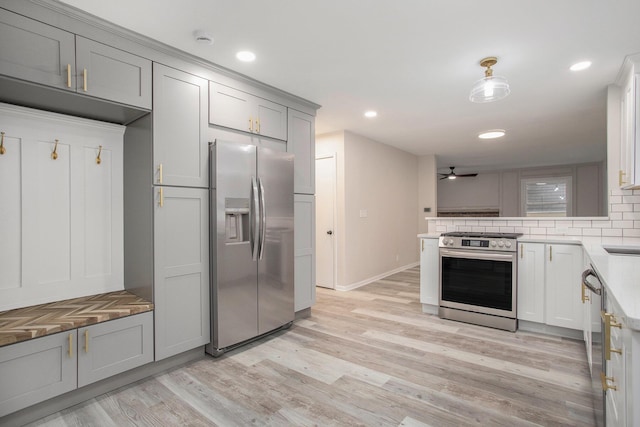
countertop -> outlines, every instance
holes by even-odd
[[[98,323],[153,310],[153,304],[137,296],[126,291],[118,291],[44,304],[0,312],[0,347],[6,345]]]
[[[524,235],[518,239],[519,242],[528,243],[563,244],[572,244],[581,245],[591,261],[592,265],[607,289],[609,297],[614,299],[622,309],[625,322],[629,328],[640,331],[640,255],[613,255],[606,252],[603,245],[640,247],[640,238],[609,237],[534,235]],[[441,233],[419,233],[417,238],[438,238]]]

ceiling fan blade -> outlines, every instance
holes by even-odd
[[[474,177],[478,175],[478,173],[473,173],[469,174],[456,174],[457,177]]]

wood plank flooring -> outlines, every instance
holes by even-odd
[[[277,426],[521,426],[594,426],[588,370],[582,342],[523,332],[513,333],[444,320],[422,313],[419,301],[419,269],[415,267],[350,292],[339,292],[318,288],[317,301],[309,318],[297,321],[290,329],[228,353],[217,360],[207,357],[180,368],[104,395],[36,422],[31,426],[239,426],[254,425]]]

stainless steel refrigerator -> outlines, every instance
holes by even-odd
[[[217,140],[210,145],[209,162],[210,167],[211,269],[211,343],[206,346],[207,353],[217,356],[226,350],[258,336],[290,325],[294,318],[294,198],[293,154],[232,142]]]

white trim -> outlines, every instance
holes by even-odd
[[[349,291],[366,285],[376,281],[384,278],[388,276],[405,270],[414,267],[419,266],[419,261],[418,261],[386,272],[364,280],[362,281],[342,286],[336,285],[335,290],[342,291]]]

